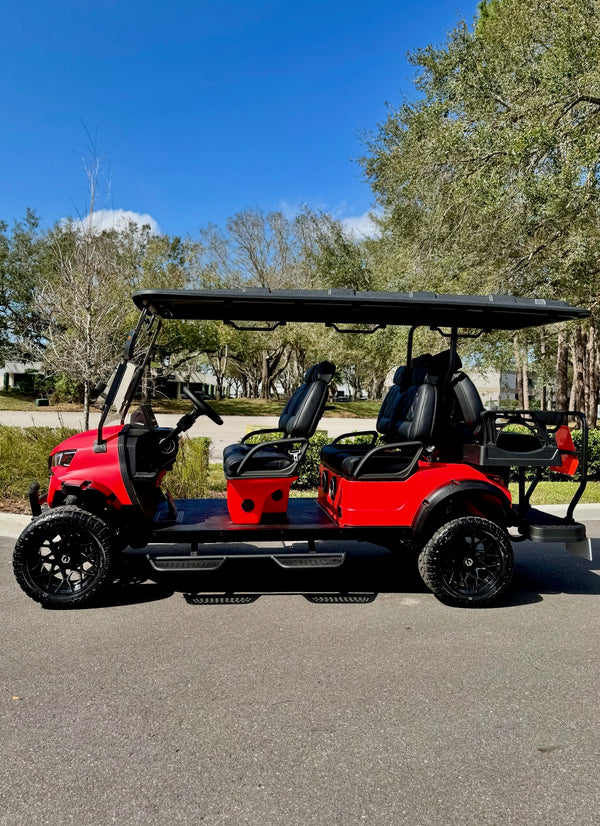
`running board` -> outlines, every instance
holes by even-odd
[[[281,567],[285,569],[326,568],[338,568],[345,562],[346,552],[340,553],[318,553],[293,555],[289,554],[283,555],[272,555],[272,559]]]
[[[226,557],[206,556],[161,556],[153,557],[149,554],[147,557],[153,569],[160,572],[175,572],[215,570],[221,567]]]
[[[344,564],[346,552],[336,553],[273,554],[235,554],[228,556],[205,556],[201,555],[193,556],[157,556],[147,555],[148,560],[153,569],[159,572],[181,572],[210,571],[219,569],[226,559],[272,559],[283,569],[330,568],[337,568]]]
[[[253,595],[245,594],[202,594],[184,593],[184,599],[190,605],[221,605],[250,604],[258,600],[260,594]]]
[[[317,604],[362,604],[371,603],[377,598],[377,593],[369,592],[367,593],[340,593],[318,594],[305,594],[303,595],[309,602]]]

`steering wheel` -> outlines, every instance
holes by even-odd
[[[187,385],[183,385],[182,392],[193,404],[200,413],[205,415],[218,425],[223,425],[223,420],[220,416],[205,400],[201,399],[193,393]]]

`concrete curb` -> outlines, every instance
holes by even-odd
[[[24,514],[13,514],[0,512],[0,536],[7,537],[17,538],[26,526],[31,521],[31,516]],[[600,503],[596,504],[582,504],[577,506],[575,510],[575,518],[582,522],[600,520]],[[564,516],[568,505],[548,505],[539,509],[558,516]]]
[[[4,536],[17,538],[31,520],[31,516],[24,514],[0,513],[0,536]]]

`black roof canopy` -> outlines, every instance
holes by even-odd
[[[240,322],[313,322],[356,325],[418,325],[480,329],[515,330],[590,316],[588,310],[561,301],[492,295],[484,296],[451,295],[428,292],[358,292],[340,289],[322,290],[271,290],[260,288],[242,289],[166,290],[145,290],[134,293],[133,300],[138,307],[163,318],[221,320]]]

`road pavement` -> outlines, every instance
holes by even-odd
[[[278,426],[278,417],[267,417],[227,416],[222,426],[218,426],[203,415],[188,432],[189,437],[207,436],[211,438],[211,460],[221,461],[224,447],[240,440],[250,429],[273,428]],[[0,411],[0,425],[27,427],[35,426],[58,427],[62,425],[70,428],[83,429],[83,414],[68,412],[36,411]],[[376,419],[333,418],[325,417],[319,424],[319,429],[327,432],[331,439],[350,431],[375,429]],[[160,426],[173,427],[182,414],[157,414],[157,420]],[[90,416],[90,427],[96,428],[101,414],[93,412]]]
[[[0,540],[2,651],[0,823],[15,826],[206,824],[210,826],[451,825],[513,824],[539,826],[595,823],[600,805],[597,689],[600,618],[600,540],[594,539],[594,563],[571,556],[559,546],[517,545],[515,582],[504,606],[485,610],[450,609],[425,592],[411,569],[377,546],[354,543],[340,571],[283,571],[267,561],[233,560],[200,582],[206,593],[230,591],[262,594],[247,605],[187,605],[182,595],[147,584],[115,592],[102,608],[46,612],[18,589],[9,567],[13,540]],[[315,590],[372,592],[372,601],[360,604],[314,604],[301,595]],[[600,538],[600,521],[588,521],[589,535]]]

